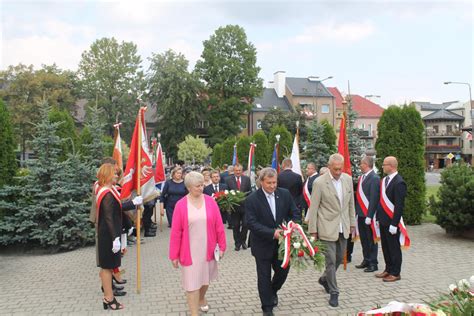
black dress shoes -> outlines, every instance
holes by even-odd
[[[369,266],[367,262],[364,261],[359,265],[354,266],[358,269],[363,269],[368,267]]]
[[[156,235],[156,231],[146,231],[144,235],[146,237],[155,237]]]
[[[241,247],[240,245],[236,245],[234,249],[236,250],[234,251],[239,251]]]
[[[274,316],[274,315],[273,311],[263,311],[263,316]]]
[[[333,307],[337,307],[338,305],[338,294],[330,294],[329,305]]]
[[[320,278],[319,277],[318,283],[323,286],[327,294],[328,293],[329,295],[330,291],[329,286],[327,282],[328,281],[324,281]]]
[[[378,267],[375,265],[371,265],[369,266],[363,270],[365,271],[363,272],[373,272],[378,271]]]
[[[244,241],[241,246],[243,250],[246,250],[248,247],[246,243]]]

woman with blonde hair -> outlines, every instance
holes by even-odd
[[[101,269],[100,274],[104,295],[103,300],[103,309],[117,310],[122,309],[125,307],[118,302],[114,296],[112,285],[113,270],[121,266],[121,246],[120,239],[122,228],[122,207],[120,199],[120,195],[115,186],[118,178],[115,164],[105,163],[99,169],[97,174],[98,182],[98,188],[96,196],[97,237],[98,255],[98,262]]]
[[[202,174],[193,171],[185,176],[185,184],[189,192],[186,196],[178,201],[174,210],[173,219],[173,224],[171,229],[169,257],[175,269],[181,264],[182,278],[182,285],[186,293],[188,305],[192,316],[197,316],[200,310],[205,313],[210,309],[205,296],[211,281],[217,280],[217,265],[216,258],[222,258],[226,249],[226,237],[218,205],[212,197],[203,194],[204,178]]]
[[[162,217],[166,212],[168,223],[168,227],[171,227],[172,223],[174,209],[177,202],[179,200],[187,194],[188,192],[185,186],[183,178],[183,169],[179,166],[174,168],[171,172],[171,179],[167,180],[164,185],[160,197],[160,212]]]

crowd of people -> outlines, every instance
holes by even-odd
[[[384,179],[380,179],[374,170],[374,159],[368,155],[360,161],[361,177],[355,179],[343,172],[344,158],[339,154],[332,154],[327,165],[318,169],[314,163],[307,163],[305,178],[292,171],[292,162],[289,158],[282,161],[280,173],[270,167],[257,169],[255,182],[243,172],[242,165],[224,166],[224,171],[208,168],[197,170],[175,166],[170,172],[170,178],[162,185],[160,199],[145,203],[142,221],[145,228],[145,237],[156,237],[156,225],[151,219],[155,205],[162,216],[166,215],[171,232],[170,237],[169,258],[174,268],[180,267],[182,284],[192,316],[209,311],[206,295],[210,283],[217,279],[218,269],[217,261],[223,258],[227,248],[225,225],[233,232],[234,252],[249,249],[255,258],[257,275],[257,285],[263,315],[273,315],[273,308],[278,305],[278,292],[284,284],[290,268],[281,268],[282,262],[278,258],[278,241],[282,233],[281,223],[292,221],[299,223],[307,222],[309,234],[318,239],[325,245],[325,270],[318,281],[329,295],[328,304],[335,308],[340,303],[336,272],[342,263],[352,236],[360,237],[363,255],[363,261],[355,267],[367,273],[378,272],[378,238],[381,242],[385,266],[382,272],[374,275],[386,282],[394,282],[400,280],[402,260],[401,241],[404,236],[402,217],[406,192],[406,184],[397,172],[398,164],[396,157],[386,157],[383,162]],[[114,162],[110,160],[101,165],[97,175],[98,179],[93,190],[94,201],[90,216],[96,224],[97,238],[97,265],[101,268],[100,275],[102,284],[104,309],[120,310],[124,306],[116,301],[116,296],[125,295],[122,286],[127,281],[120,278],[121,256],[125,253],[120,236],[134,234],[132,221],[136,220],[134,213],[129,211],[144,202],[139,195],[127,203],[119,200],[119,185],[120,172]],[[213,197],[214,193],[226,190],[237,190],[247,194],[246,199],[230,214],[220,209]]]

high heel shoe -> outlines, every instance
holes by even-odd
[[[124,306],[117,301],[115,297],[114,297],[112,301],[109,302],[104,296],[103,301],[103,306],[104,310],[107,310],[109,308],[112,310],[120,310],[124,309]]]
[[[114,281],[118,284],[126,284],[127,282],[127,280],[123,279],[120,281],[118,279],[117,280],[113,274],[112,276]]]

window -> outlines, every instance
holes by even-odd
[[[365,124],[363,123],[359,125],[359,128],[363,130],[365,129]]]
[[[209,121],[205,120],[201,120],[203,121],[199,121],[198,126],[198,128],[208,128],[209,126]]]
[[[258,129],[262,129],[262,125],[261,127],[262,124],[262,121],[261,120],[257,120],[256,123],[256,128]]]
[[[452,127],[452,125],[448,125],[447,124],[446,129],[447,134],[451,134],[453,130]]]
[[[328,104],[323,104],[321,107],[321,113],[326,114],[330,113],[330,108]]]
[[[432,145],[439,145],[439,141],[437,140],[432,140]]]
[[[439,128],[436,124],[434,127],[433,125],[433,129],[435,133],[438,133],[439,132]]]
[[[368,124],[368,128],[369,136],[372,136],[372,124]]]
[[[449,146],[452,146],[453,144],[453,140],[446,140],[446,144]]]

